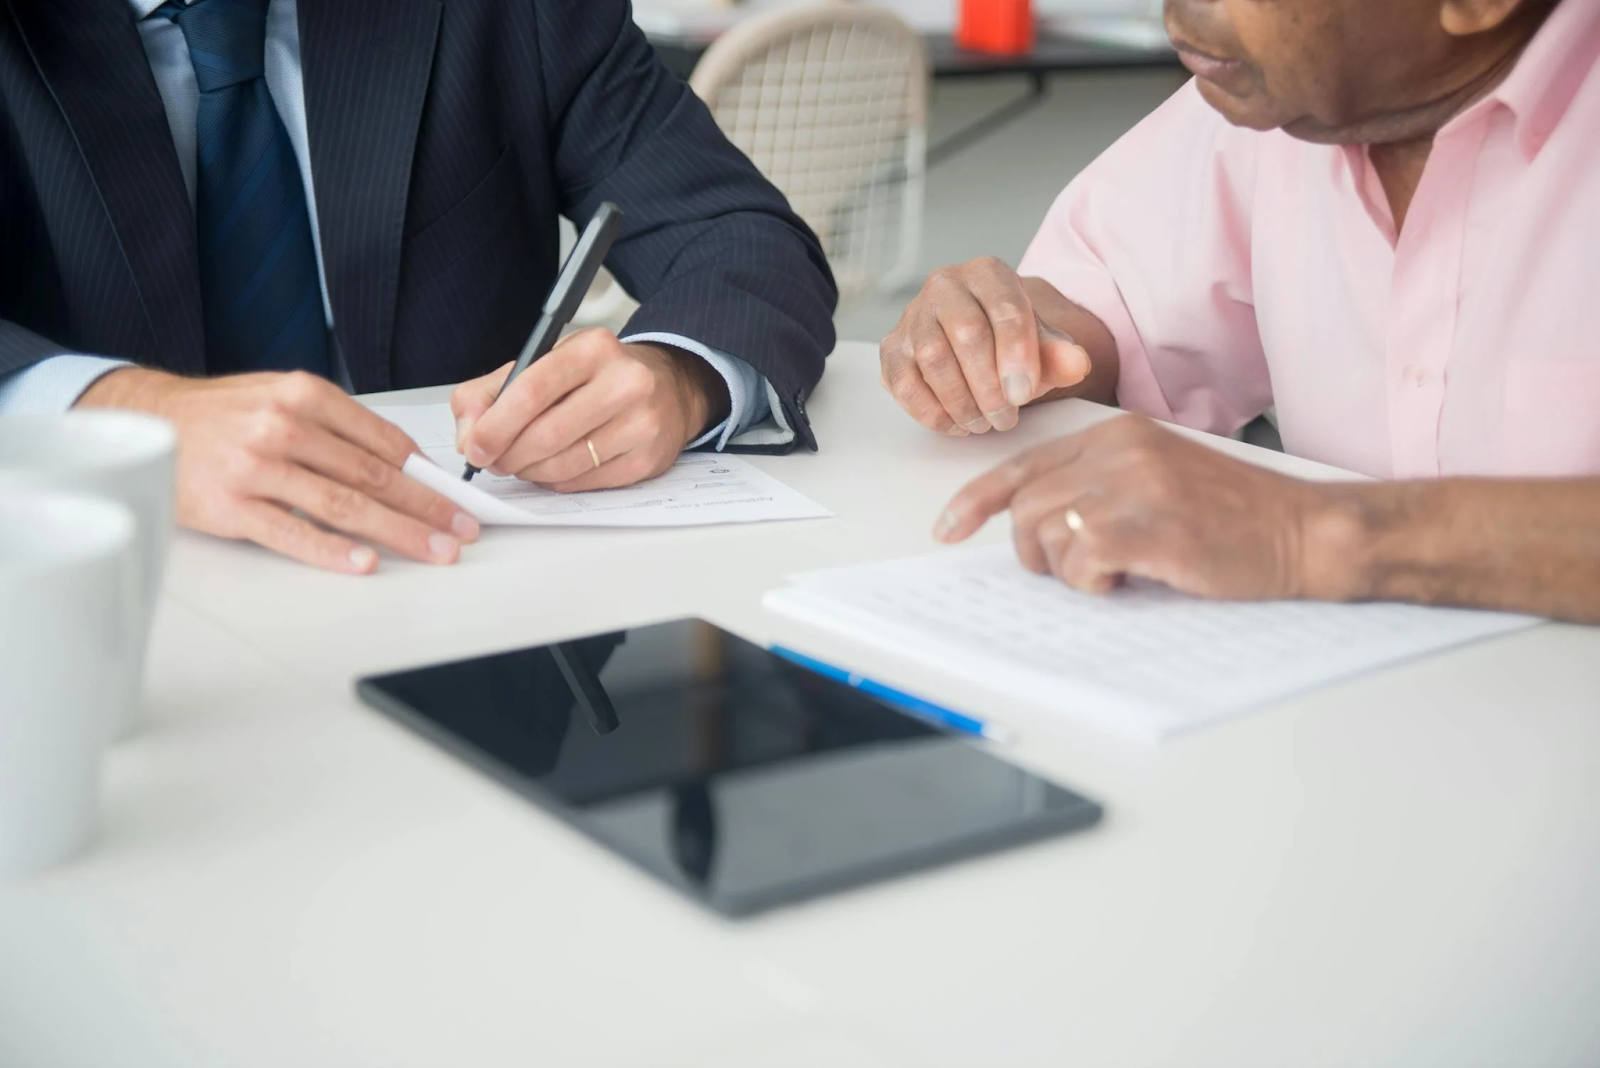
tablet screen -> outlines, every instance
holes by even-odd
[[[722,912],[736,914],[1093,823],[1101,810],[1081,796],[996,758],[984,749],[701,621],[685,620],[362,680],[361,696],[550,810],[649,872]]]

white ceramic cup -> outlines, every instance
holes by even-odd
[[[86,845],[95,821],[102,758],[108,744],[106,717],[121,702],[127,664],[135,654],[127,621],[130,601],[136,600],[135,520],[129,508],[106,499],[36,491],[0,489],[0,875],[28,874],[65,860]]]
[[[121,700],[110,712],[107,728],[113,741],[133,732],[142,703],[146,646],[172,537],[175,484],[176,433],[166,421],[136,413],[99,410],[74,410],[63,414],[0,417],[0,497],[19,489],[54,490],[104,497],[125,505],[136,520],[135,545],[137,596],[126,615],[134,652],[126,667]]]

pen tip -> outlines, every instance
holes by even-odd
[[[462,478],[463,481],[470,483],[479,471],[470,464],[465,468]]]

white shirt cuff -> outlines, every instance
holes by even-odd
[[[689,448],[695,448],[715,440],[717,451],[724,450],[733,438],[760,424],[771,421],[770,387],[765,377],[744,361],[708,347],[697,341],[670,333],[648,332],[621,338],[623,343],[661,344],[684,350],[704,359],[721,375],[728,387],[730,398],[730,413],[727,419],[690,443]]]
[[[130,364],[126,361],[74,354],[65,354],[43,360],[25,369],[0,377],[0,415],[53,414],[67,412],[87,389],[107,373]]]

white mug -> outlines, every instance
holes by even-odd
[[[134,514],[138,594],[126,618],[134,651],[123,680],[123,700],[112,709],[107,726],[110,739],[122,739],[133,731],[141,708],[146,648],[172,535],[175,482],[176,433],[166,421],[137,413],[102,410],[75,410],[62,414],[0,417],[0,496],[19,489],[47,489],[105,497],[123,504]]]
[[[135,520],[129,509],[108,499],[0,488],[0,874],[26,874],[65,860],[83,847],[93,830],[102,759],[108,744],[106,718],[123,697],[127,665],[135,653],[127,620],[136,593]]]

